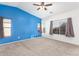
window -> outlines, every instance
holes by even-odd
[[[9,19],[5,19],[7,18],[0,17],[0,38],[8,37],[11,36],[11,20]]]
[[[60,28],[59,30],[60,26],[59,21],[55,20],[57,21],[53,21],[53,34],[59,34],[60,30],[59,32]]]
[[[51,21],[50,24],[50,35],[55,34],[64,35],[68,37],[74,37],[74,32],[72,22],[72,18],[69,18],[60,20]]]
[[[9,19],[3,19],[3,25],[4,33],[4,37],[7,37],[11,36],[11,20]]]
[[[53,32],[54,34],[58,34],[65,35],[66,29],[67,19],[62,19],[64,20],[57,20],[53,22]]]
[[[40,22],[39,24],[38,22],[37,27],[38,32],[40,32],[41,34],[42,30],[42,26]]]
[[[65,35],[66,29],[67,19],[64,19],[62,20],[51,21],[50,24],[50,28],[51,32],[50,30],[50,35],[55,34]]]

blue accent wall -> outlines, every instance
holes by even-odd
[[[40,31],[39,33],[37,29],[37,24],[40,23],[41,23],[41,19],[28,13],[29,12],[26,12],[18,8],[10,6],[0,4],[0,16],[5,17],[3,18],[8,18],[12,20],[12,30],[11,28],[12,36],[10,37],[4,38],[0,38],[0,44],[2,44],[16,41],[27,39],[34,37],[40,37],[41,35]]]

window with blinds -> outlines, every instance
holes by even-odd
[[[11,20],[9,19],[3,19],[3,29],[4,37],[8,37],[11,36]]]

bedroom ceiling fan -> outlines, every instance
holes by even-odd
[[[37,10],[40,10],[41,8],[45,10],[47,10],[47,8],[45,7],[52,6],[52,3],[48,4],[45,4],[45,2],[41,2],[41,4],[33,4],[34,6],[38,6]]]

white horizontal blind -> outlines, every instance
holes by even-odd
[[[8,37],[11,36],[11,20],[9,19],[3,19],[3,23],[4,33],[4,37]]]

